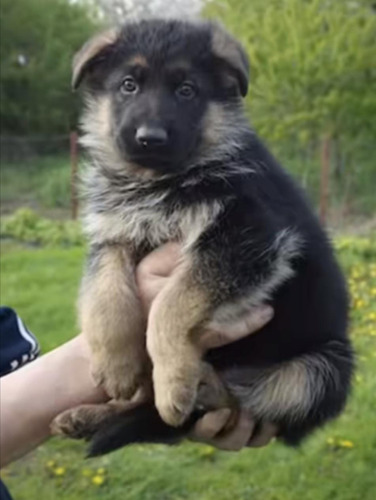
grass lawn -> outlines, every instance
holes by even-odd
[[[79,500],[100,498],[106,500],[120,499],[135,500],[374,500],[376,496],[376,244],[369,239],[342,239],[338,245],[341,259],[346,268],[353,299],[353,319],[352,334],[358,355],[358,366],[353,393],[345,413],[338,420],[319,431],[297,451],[275,443],[264,449],[251,449],[236,453],[220,452],[204,445],[186,444],[173,448],[162,446],[133,446],[101,458],[84,460],[84,444],[54,438],[33,453],[4,470],[3,478],[16,500]],[[37,335],[45,352],[73,336],[77,331],[75,324],[75,302],[84,254],[83,248],[27,248],[19,245],[4,243],[2,251],[1,302],[17,309],[30,329]]]

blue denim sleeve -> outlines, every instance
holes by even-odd
[[[15,311],[8,307],[0,307],[0,376],[5,375],[27,363],[35,359],[39,353],[39,345],[33,334],[29,331]]]
[[[12,500],[12,499],[7,489],[0,479],[0,500]]]
[[[40,349],[37,341],[33,334],[29,331],[15,311],[8,307],[0,307],[0,377],[13,371],[25,364],[33,360],[38,356]],[[12,499],[6,487],[0,479],[0,500],[12,500]]]

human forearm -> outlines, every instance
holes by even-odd
[[[78,336],[67,343],[19,370],[1,379],[1,402],[0,409],[1,423],[0,427],[1,457],[1,467],[26,453],[49,437],[49,426],[55,416],[67,409],[83,403],[98,403],[106,400],[106,396],[102,390],[95,387],[90,374],[88,349],[82,336]]]

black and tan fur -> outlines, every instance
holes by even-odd
[[[299,442],[309,431],[337,415],[343,408],[349,389],[353,360],[347,333],[347,296],[344,282],[327,239],[301,192],[259,140],[243,115],[242,100],[248,85],[248,60],[241,46],[216,24],[153,20],[126,24],[120,32],[111,31],[88,42],[75,59],[72,85],[85,85],[86,110],[82,122],[82,142],[91,157],[85,178],[86,202],[84,225],[91,249],[80,297],[81,324],[93,351],[93,374],[113,398],[128,399],[140,388],[148,392],[152,375],[156,411],[152,401],[131,409],[78,408],[57,418],[54,429],[73,436],[93,438],[92,453],[102,453],[134,441],[174,442],[185,436],[195,419],[206,410],[225,406],[248,408],[259,422],[277,423],[280,437],[290,444]],[[146,253],[171,239],[182,243],[183,255],[177,272],[154,302],[147,322],[143,319],[134,281],[135,266]],[[273,306],[276,315],[260,332],[226,347],[215,349],[205,355],[200,350],[199,336],[209,321],[222,327],[268,302]]]

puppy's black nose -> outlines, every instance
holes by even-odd
[[[168,140],[168,135],[166,130],[162,128],[158,127],[140,126],[136,131],[136,141],[141,145],[145,147],[152,147],[161,146],[165,146]]]

